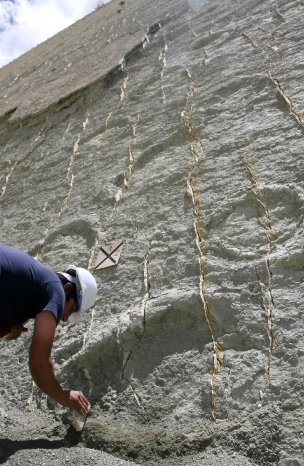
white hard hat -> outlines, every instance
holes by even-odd
[[[92,274],[87,270],[83,268],[74,266],[75,265],[70,265],[63,274],[70,282],[76,284],[77,293],[78,311],[71,314],[68,319],[68,323],[74,323],[79,320],[81,311],[86,310],[93,306],[95,304],[97,292],[97,285],[95,280]]]

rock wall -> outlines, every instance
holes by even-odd
[[[304,121],[302,0],[244,0],[168,1],[114,0],[0,70],[1,98],[0,210],[2,223],[1,242],[19,247],[58,271],[72,262],[93,270],[99,247],[115,241],[124,241],[124,248],[118,266],[94,272],[99,288],[98,302],[78,325],[58,326],[53,354],[58,378],[68,388],[82,389],[92,404],[92,412],[80,437],[64,424],[65,411],[47,399],[32,384],[26,361],[32,331],[14,343],[0,342],[2,388],[0,393],[2,433],[0,458],[8,462],[23,448],[23,462],[44,458],[48,449],[57,448],[57,464],[77,446],[82,464],[98,464],[92,449],[103,450],[138,463],[165,464],[303,464],[303,212],[303,179]]]

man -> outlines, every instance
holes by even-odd
[[[88,412],[89,403],[81,392],[72,390],[63,390],[56,379],[51,358],[51,351],[57,324],[61,321],[77,322],[81,312],[93,306],[96,299],[97,290],[96,281],[89,271],[71,265],[65,272],[57,274],[49,268],[22,251],[6,245],[0,245],[0,325],[9,327],[7,339],[12,340],[16,339],[27,330],[22,324],[30,318],[35,319],[34,330],[29,355],[29,366],[33,379],[39,388],[62,405],[73,409],[85,416]]]

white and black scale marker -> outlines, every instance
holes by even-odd
[[[99,250],[94,270],[97,270],[112,266],[117,265],[123,248],[123,241],[119,242],[118,242],[105,246],[101,246]]]

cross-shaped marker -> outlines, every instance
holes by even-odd
[[[110,245],[106,246],[100,247],[95,265],[94,270],[100,269],[112,266],[117,264],[123,247],[123,242],[119,242],[121,243],[114,243]]]

